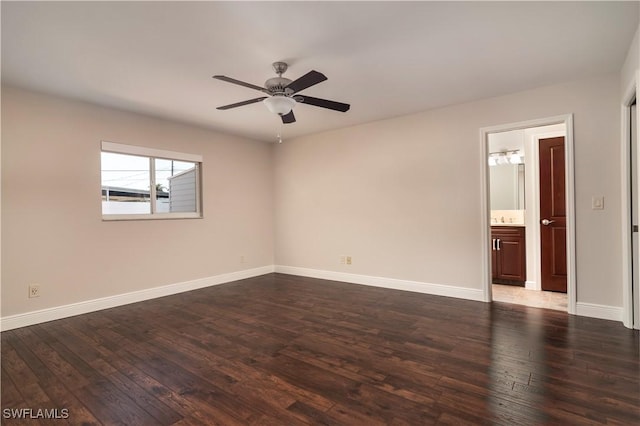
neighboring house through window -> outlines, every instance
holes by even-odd
[[[104,220],[196,218],[202,218],[201,180],[202,156],[103,141],[101,148],[101,178],[102,216]]]

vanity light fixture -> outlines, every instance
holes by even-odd
[[[509,158],[509,162],[512,164],[518,164],[522,163],[522,160],[520,155],[518,151],[514,151]]]
[[[520,150],[513,150],[507,151],[493,152],[489,154],[488,161],[488,165],[491,166],[513,164],[523,164],[523,155]]]

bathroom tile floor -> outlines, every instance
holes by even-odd
[[[524,305],[532,307],[545,308],[567,312],[567,295],[563,293],[544,291],[529,290],[522,287],[506,285],[492,284],[493,301]]]

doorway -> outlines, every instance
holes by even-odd
[[[623,249],[622,262],[622,288],[623,304],[622,323],[629,328],[640,329],[640,236],[637,229],[640,224],[640,150],[638,146],[637,133],[638,112],[637,107],[637,94],[640,89],[640,75],[632,82],[624,93],[621,112],[622,120],[622,132],[621,145],[622,159],[621,163],[622,177],[622,222]]]
[[[635,97],[630,108],[629,118],[631,159],[631,200],[632,236],[632,260],[631,307],[632,327],[640,330],[640,252],[639,229],[640,223],[639,204],[640,193],[638,187],[638,155],[637,120],[637,101]]]
[[[640,204],[639,177],[638,168],[639,164],[638,157],[639,153],[638,149],[637,132],[637,104],[635,96],[626,112],[627,114],[626,126],[628,131],[628,147],[629,151],[628,168],[629,174],[628,178],[630,203],[629,207],[630,223],[626,224],[628,230],[630,227],[630,253],[631,279],[629,285],[630,301],[629,308],[630,328],[640,329],[640,240],[639,236],[640,216]]]
[[[486,301],[496,300],[562,310],[575,314],[575,235],[573,169],[573,142],[572,115],[502,125],[481,129],[483,168],[483,223],[488,224],[483,229],[484,239],[483,250],[485,263],[484,292]],[[491,185],[491,178],[498,175],[492,169],[496,162],[492,157],[501,152],[516,148],[496,145],[495,140],[504,140],[511,135],[521,135],[524,145],[518,152],[524,154],[524,167],[525,183],[515,183],[516,187],[525,191],[524,197],[517,191],[524,204],[515,207],[516,211],[503,211],[492,208],[492,199],[502,197]],[[497,232],[509,231],[515,236],[512,226],[521,226],[522,249],[526,254],[526,272],[519,265],[520,273],[496,278],[495,270],[510,252],[508,263],[515,267],[523,262],[513,260],[517,246],[513,239],[503,240]],[[502,278],[516,278],[511,281],[503,281]],[[506,252],[507,246],[507,240],[510,244],[510,251]],[[561,256],[549,256],[555,252]]]

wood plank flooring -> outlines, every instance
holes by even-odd
[[[615,322],[570,316],[561,312],[495,302],[490,304],[278,274],[269,275],[10,331],[2,332],[2,424],[249,425],[476,425],[607,424],[628,425],[640,423],[640,334]],[[31,408],[30,417],[38,416],[38,409],[68,410],[68,419],[7,419],[7,409]]]

